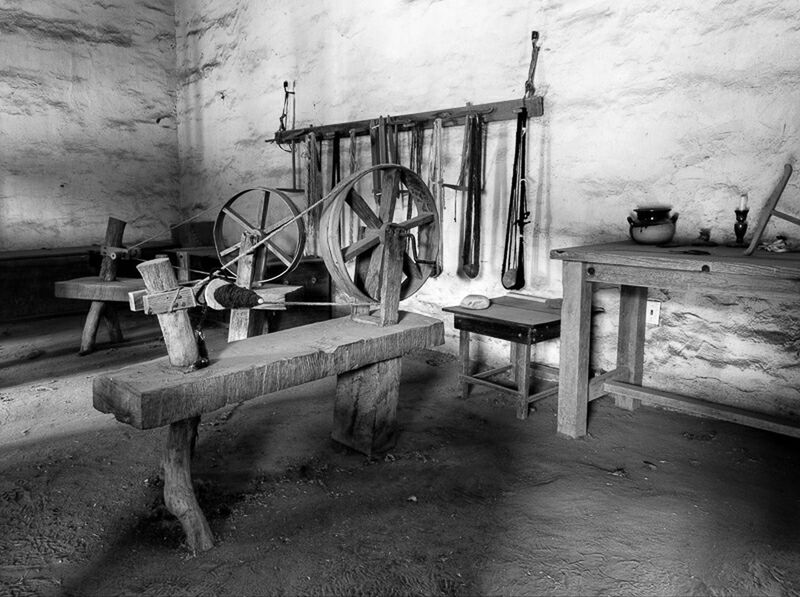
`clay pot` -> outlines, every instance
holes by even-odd
[[[671,241],[675,233],[678,213],[670,214],[671,207],[661,206],[653,206],[651,207],[643,207],[635,209],[636,220],[629,215],[627,219],[630,225],[630,237],[637,243],[654,245],[665,244]]]

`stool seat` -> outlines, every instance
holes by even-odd
[[[443,307],[443,311],[454,314],[454,327],[460,331],[459,356],[461,370],[459,376],[462,398],[468,398],[470,385],[482,385],[515,397],[517,405],[517,418],[527,419],[530,403],[557,394],[558,385],[530,394],[531,368],[531,346],[536,343],[560,337],[561,311],[558,301],[549,302],[510,296],[491,298],[490,308],[479,310],[470,309],[460,306]],[[511,365],[472,374],[470,358],[470,333],[506,340],[511,343]],[[510,388],[489,379],[511,369],[513,370],[515,388]]]

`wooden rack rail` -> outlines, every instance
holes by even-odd
[[[543,99],[540,95],[528,98],[480,104],[470,104],[460,107],[392,116],[387,119],[387,125],[410,128],[421,124],[425,128],[431,128],[435,119],[442,118],[442,126],[463,125],[465,116],[472,114],[482,114],[486,122],[509,120],[516,119],[516,115],[524,104],[530,117],[541,117],[543,113]],[[331,138],[337,133],[343,136],[349,135],[351,130],[358,136],[368,135],[372,121],[368,119],[335,124],[298,128],[276,132],[274,138],[268,141],[280,143],[300,142],[310,132],[321,138]]]

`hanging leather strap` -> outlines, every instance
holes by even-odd
[[[479,274],[480,266],[480,241],[482,180],[483,162],[483,128],[480,116],[476,114],[470,114],[467,119],[468,138],[467,143],[468,150],[467,187],[464,226],[464,239],[462,247],[462,271],[468,278],[475,278]]]

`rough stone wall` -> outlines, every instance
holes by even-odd
[[[175,47],[174,8],[172,0],[132,0],[124,2],[49,0],[4,0],[0,2],[0,171],[0,250],[78,246],[102,242],[109,215],[128,221],[124,242],[137,242],[178,221],[178,160],[175,111]]]
[[[534,215],[527,237],[527,293],[551,297],[561,295],[561,263],[548,258],[552,248],[627,238],[627,213],[642,203],[669,203],[680,215],[677,240],[693,240],[701,227],[711,227],[714,241],[732,241],[733,211],[742,192],[750,193],[751,214],[757,214],[786,162],[792,160],[800,142],[800,5],[794,0],[649,1],[557,0],[485,2],[478,0],[300,0],[289,3],[272,0],[177,0],[178,104],[182,202],[190,213],[219,203],[248,184],[290,185],[289,156],[268,142],[277,126],[283,100],[282,81],[297,81],[297,126],[330,123],[522,97],[530,56],[530,30],[540,30],[542,49],[535,84],[545,101],[545,117],[532,122],[529,131],[529,200]],[[800,414],[797,311],[793,306],[755,299],[653,293],[663,301],[661,326],[648,329],[646,384],[789,415]],[[469,293],[504,294],[500,279],[504,226],[512,156],[513,126],[489,124],[481,273],[474,281],[457,272],[461,220],[459,198],[449,191],[444,222],[445,273],[427,285],[403,306],[452,321],[439,310]],[[593,365],[609,369],[615,356],[616,293],[601,290],[595,300],[608,310],[596,318]],[[462,139],[458,128],[446,128],[446,179],[456,180]],[[485,341],[476,354],[489,362],[507,359],[506,343]],[[558,342],[539,347],[538,360],[558,363]],[[770,226],[768,237],[782,231],[800,239],[797,227]],[[799,194],[795,178],[785,193],[787,204]],[[451,328],[448,346],[454,350],[457,338]]]

